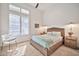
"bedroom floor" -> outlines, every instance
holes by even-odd
[[[31,45],[30,46],[30,42],[28,40],[27,42],[19,43],[17,46],[17,49],[16,46],[16,45],[12,45],[10,50],[12,51],[8,51],[8,47],[4,47],[3,52],[0,51],[0,55],[3,56],[43,56],[40,52]],[[52,56],[79,56],[79,50],[75,50],[64,46],[63,44],[62,46],[58,48],[55,52],[50,55]]]

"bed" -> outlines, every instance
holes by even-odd
[[[43,54],[43,55],[48,56],[50,55],[58,48],[63,44],[65,34],[64,36],[64,29],[62,28],[48,28],[47,30],[47,34],[41,35],[36,35],[32,36],[32,38],[30,42],[32,46],[33,46]],[[56,33],[56,32],[60,33],[60,35],[58,34],[54,35],[51,33]],[[51,34],[53,35],[50,35]]]

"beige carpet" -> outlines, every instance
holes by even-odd
[[[11,46],[11,50],[13,50],[11,52],[7,52],[8,48],[6,47],[4,48],[2,56],[43,56],[43,54],[42,54],[36,49],[31,45],[30,45],[29,41],[27,42],[21,43],[17,45],[17,49],[15,45]],[[55,52],[50,55],[52,56],[79,56],[79,50],[75,50],[71,48],[65,47],[64,45],[60,47],[55,51]],[[1,51],[0,53],[1,55]]]

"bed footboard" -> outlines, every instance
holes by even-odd
[[[32,40],[30,42],[33,47],[34,47],[42,53],[43,55],[48,56],[52,54],[55,50],[61,46],[63,42],[61,41],[60,41],[52,46],[48,49],[49,48],[45,48],[40,45]]]

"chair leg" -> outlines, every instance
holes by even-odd
[[[2,43],[1,50],[1,55],[3,52],[3,41]]]
[[[17,41],[15,39],[16,49],[17,47]]]
[[[9,51],[10,49],[10,41],[9,43]]]

